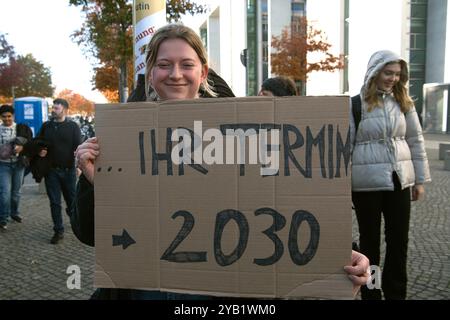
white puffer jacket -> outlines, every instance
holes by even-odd
[[[394,190],[394,184],[392,178],[393,171],[398,174],[402,189],[431,181],[427,157],[424,144],[424,140],[418,116],[414,107],[404,115],[392,94],[384,94],[380,97],[383,102],[383,106],[374,108],[371,112],[367,111],[367,105],[364,100],[364,89],[369,83],[387,63],[402,60],[398,55],[388,51],[381,51],[371,58],[365,79],[365,83],[361,91],[361,120],[355,137],[355,125],[352,112],[350,117],[351,135],[353,148],[352,157],[352,191],[373,191]],[[406,62],[402,63],[406,67]]]

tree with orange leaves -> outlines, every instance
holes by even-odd
[[[95,74],[93,78],[95,86],[103,95],[110,103],[115,103],[119,102],[119,92],[117,89],[117,85],[119,81],[120,72],[114,66],[108,65],[110,66],[103,66],[94,68]],[[127,86],[131,89],[133,86],[134,77],[133,73],[127,73]],[[128,70],[133,70],[133,60],[127,60],[127,66]]]
[[[91,116],[94,112],[94,102],[90,101],[81,95],[74,92],[68,89],[63,89],[57,96],[57,98],[61,98],[67,100],[70,106],[69,111],[70,114],[79,114]]]
[[[276,53],[271,54],[271,61],[272,73],[281,76],[286,76],[292,78],[299,87],[299,91],[303,96],[305,93],[305,87],[308,73],[315,71],[323,71],[332,72],[345,67],[341,56],[335,56],[328,52],[332,45],[327,43],[324,35],[322,31],[316,29],[309,25],[305,17],[301,17],[296,23],[284,28],[280,36],[276,36],[272,37],[272,47],[276,49]],[[323,58],[318,61],[312,62],[307,60],[307,53],[322,53]]]

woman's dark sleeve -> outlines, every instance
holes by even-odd
[[[78,182],[77,187],[75,202],[75,207],[71,217],[71,223],[72,229],[74,233],[79,240],[85,244],[90,246],[94,246],[94,186],[82,175],[81,175]]]
[[[127,100],[127,102],[135,102],[146,101],[145,84],[145,75],[141,74],[138,75],[138,76],[136,88],[132,91]],[[153,90],[150,87],[149,90]]]

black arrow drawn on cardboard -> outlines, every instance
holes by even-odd
[[[124,251],[126,249],[131,245],[136,243],[136,242],[128,233],[124,228],[123,231],[122,235],[112,235],[113,246],[118,246],[122,245]]]

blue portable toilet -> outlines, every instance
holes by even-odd
[[[37,97],[24,97],[22,98],[18,98],[14,100],[15,118],[15,123],[21,123],[26,124],[30,127],[33,132],[34,137],[39,131],[43,123],[48,120],[48,105],[47,101],[43,98]]]

